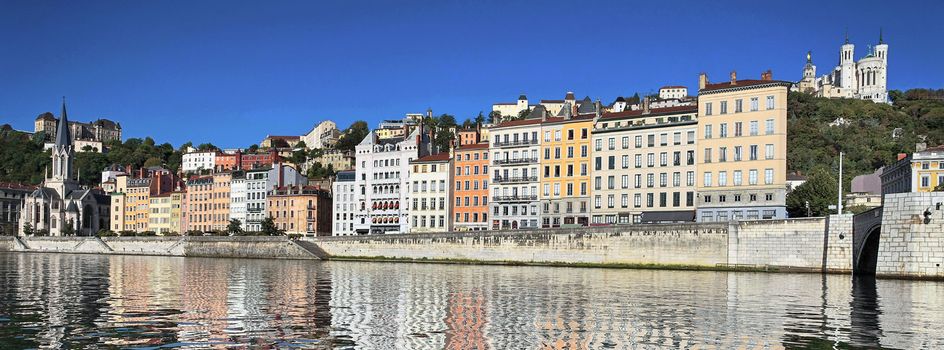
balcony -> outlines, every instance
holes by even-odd
[[[526,140],[516,140],[503,142],[497,141],[499,142],[492,142],[492,147],[501,148],[524,147],[524,146],[537,145],[539,140],[535,139],[528,139]]]
[[[520,183],[533,182],[537,182],[537,176],[516,176],[518,177],[510,176],[499,176],[492,179],[493,184],[505,184]]]
[[[518,202],[537,201],[537,195],[512,195],[510,196],[493,196],[492,199],[493,201],[502,202]]]
[[[494,160],[494,165],[517,165],[534,164],[538,163],[538,158],[516,158],[512,159],[498,159]]]

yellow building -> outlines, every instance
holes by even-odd
[[[580,115],[571,117],[569,112],[556,117],[549,117],[542,123],[541,162],[541,193],[542,227],[588,226],[590,222],[591,182],[590,170],[592,161],[591,150],[591,134],[596,116],[595,114]]]
[[[912,188],[912,192],[933,192],[939,186],[944,185],[944,145],[925,149],[915,152],[911,158]]]
[[[787,96],[791,82],[773,80],[771,72],[763,72],[760,80],[737,80],[736,75],[733,71],[728,82],[709,84],[706,74],[702,74],[699,79],[697,147],[697,220],[703,222],[742,219],[786,218],[785,198],[786,194]]]
[[[232,174],[227,172],[213,174],[213,187],[211,193],[212,197],[211,202],[211,229],[217,231],[226,231],[229,222],[231,197],[230,199],[231,189]]]
[[[178,190],[170,193],[170,231],[183,235],[186,230],[186,213],[184,203],[186,192]]]
[[[169,193],[150,197],[149,204],[149,215],[147,231],[155,232],[158,235],[162,235],[176,231],[172,228],[171,221],[171,196]]]
[[[120,175],[116,177],[115,190],[112,194],[112,201],[111,199],[112,210],[111,231],[115,232],[126,231],[142,232],[148,230],[148,225],[151,178],[138,179],[125,175]]]

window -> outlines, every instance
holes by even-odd
[[[668,136],[666,133],[662,133],[661,135],[660,133],[660,146],[666,146],[668,142]]]
[[[718,186],[727,186],[727,172],[725,171],[720,171],[718,175]]]
[[[598,209],[601,208],[602,204],[602,198],[600,195],[596,195],[594,198],[594,207]]]
[[[749,148],[749,160],[757,160],[757,145],[750,145]]]
[[[581,157],[587,157],[588,155],[588,149],[587,145],[581,145]]]
[[[708,124],[704,126],[704,138],[707,139],[711,139],[712,137],[712,125]]]
[[[647,146],[650,147],[654,147],[655,145],[655,135],[653,134],[649,134],[651,135],[647,135]]]
[[[642,166],[642,155],[640,154],[636,154],[635,157],[635,167],[637,168],[641,168]]]
[[[609,194],[607,200],[607,207],[609,208],[613,208],[615,204],[614,201],[614,196],[613,194]]]
[[[768,135],[774,134],[774,119],[767,119],[765,123],[765,131],[767,135]]]
[[[742,183],[742,171],[740,170],[735,170],[733,174],[733,182],[734,186],[740,186]]]
[[[687,153],[687,165],[694,165],[695,163],[694,150],[688,150]]]
[[[560,183],[556,183],[553,185],[554,191],[554,196],[559,196],[560,194]]]
[[[613,175],[609,176],[608,175],[607,182],[608,180],[607,187],[609,189],[615,189],[615,176],[611,176]]]
[[[567,149],[567,157],[568,159],[572,159],[574,156],[574,150],[572,146],[568,146]]]
[[[686,175],[687,178],[686,183],[687,186],[694,186],[695,184],[695,172],[693,171],[688,171]]]
[[[654,153],[648,153],[647,156],[647,163],[648,167],[653,167],[655,164],[655,157]]]
[[[666,187],[667,185],[667,173],[660,173],[660,187]]]
[[[710,172],[706,172],[704,173],[703,186],[706,187],[710,187],[712,184],[712,175]]]
[[[642,137],[640,134],[639,136],[635,136],[635,147],[637,148],[641,148],[643,143],[642,141]]]
[[[727,114],[727,101],[721,101],[720,104],[720,114]]]
[[[582,129],[581,130],[581,139],[587,139],[588,137],[588,129],[584,128]]]
[[[628,149],[629,147],[629,138],[628,136],[624,136],[621,140],[622,140],[622,148],[624,149]]]
[[[687,144],[694,144],[695,142],[695,131],[688,131],[687,134]]]
[[[681,132],[675,132],[673,135],[673,144],[676,145],[680,145],[681,143]]]
[[[709,116],[713,114],[713,104],[710,102],[709,102],[705,104],[705,115]]]
[[[616,165],[615,156],[608,156],[608,169],[611,170],[616,169]]]
[[[594,180],[594,186],[595,190],[601,190],[602,186],[602,178],[601,176],[597,176]]]
[[[642,175],[640,174],[635,174],[634,177],[634,187],[637,188],[641,188],[641,181]]]
[[[586,176],[588,173],[588,168],[586,163],[581,163],[580,166],[580,175],[582,176]]]
[[[720,124],[719,137],[724,138],[725,138],[728,136],[728,132],[727,123],[722,123]]]
[[[771,110],[774,109],[774,96],[771,95],[766,97],[766,108],[767,110]]]
[[[647,187],[654,187],[654,174],[650,173],[648,174],[647,175]]]
[[[674,166],[678,166],[681,165],[681,152],[679,151],[677,151],[673,153],[673,164]]]
[[[750,121],[749,126],[749,130],[750,136],[757,136],[758,134],[758,122],[756,121]]]
[[[653,207],[654,205],[654,194],[652,193],[647,193],[647,207]]]
[[[742,108],[743,103],[742,99],[736,99],[735,102],[735,113],[739,113],[743,111]]]
[[[621,195],[621,207],[623,208],[627,208],[629,203],[628,204],[629,200],[628,194],[625,194],[625,193]]]
[[[721,162],[726,162],[727,160],[727,147],[719,147],[719,154],[718,161]]]
[[[560,141],[561,139],[561,130],[555,130],[554,133],[554,140],[556,141]]]
[[[673,175],[673,186],[677,187],[680,186],[680,172],[674,172]]]
[[[575,130],[571,129],[567,131],[567,140],[574,140],[574,131]]]
[[[667,152],[661,152],[660,155],[660,166],[667,166]]]
[[[749,170],[749,185],[756,185],[757,183],[757,179],[758,173],[757,175],[757,170],[753,169]]]
[[[627,175],[622,175],[621,180],[621,188],[625,189],[629,188],[629,176]]]
[[[602,157],[599,157],[599,156],[595,158],[595,170],[602,170]]]
[[[621,159],[622,159],[622,168],[624,169],[628,169],[630,164],[629,159],[629,155],[623,155]]]
[[[765,169],[765,184],[773,184],[774,180],[774,171],[775,170],[767,168],[769,169]]]
[[[711,163],[712,161],[712,153],[711,148],[705,148],[704,151],[704,155],[703,159],[704,163]]]
[[[772,144],[766,144],[765,147],[765,159],[774,159],[774,145]]]
[[[753,97],[751,98],[750,99],[750,111],[758,111],[759,107],[759,104],[758,97]]]
[[[615,148],[615,139],[614,137],[610,137],[609,139],[608,137],[608,150],[614,150]]]
[[[735,122],[735,126],[734,135],[735,137],[739,137],[742,136],[743,128],[743,123],[741,122]]]
[[[638,208],[641,207],[641,194],[637,194],[639,193],[635,194],[634,195],[634,207]]]

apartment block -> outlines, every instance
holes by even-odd
[[[460,132],[459,144],[454,152],[453,187],[453,213],[454,230],[459,231],[472,231],[487,230],[489,226],[489,153],[488,144],[484,142],[479,142],[478,138],[473,136],[463,138]]]
[[[439,232],[444,232],[453,230],[452,210],[453,194],[451,170],[452,166],[452,160],[449,153],[439,153],[419,158],[410,162],[411,169],[410,174],[411,183],[409,187],[410,191],[411,206],[409,210],[411,218],[412,233]],[[371,205],[385,207],[396,204],[387,201],[381,201]]]
[[[331,193],[316,186],[296,186],[292,185],[273,189],[268,195],[266,211],[267,215],[272,218],[275,226],[289,234],[299,234],[309,236],[329,236],[331,231],[332,223],[331,209],[332,205]]]

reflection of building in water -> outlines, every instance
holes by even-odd
[[[489,349],[485,335],[485,328],[487,316],[484,293],[479,289],[473,289],[468,292],[451,292],[448,297],[447,314],[445,321],[447,329],[444,348],[452,350],[482,350]]]
[[[449,292],[443,277],[429,271],[436,267],[424,266],[415,266],[416,268],[426,270],[419,273],[404,273],[405,278],[397,279],[401,284],[397,301],[396,325],[399,325],[397,332],[397,347],[403,349],[440,349],[444,347],[443,321],[446,317],[446,303]]]
[[[217,262],[213,263],[203,259],[185,259],[181,271],[180,288],[182,313],[179,318],[187,324],[178,326],[179,332],[178,337],[181,342],[204,342],[208,340],[219,340],[225,336],[227,305],[228,280],[224,278],[229,272],[229,265]]]

